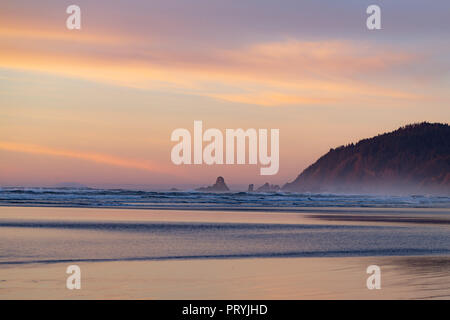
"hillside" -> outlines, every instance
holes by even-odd
[[[450,128],[449,124],[429,123],[424,123],[408,125],[392,132],[379,135],[373,138],[361,140],[357,143],[339,147],[331,150],[302,172],[294,181],[283,186],[283,191],[314,192],[387,193],[391,194],[420,193],[450,194]]]

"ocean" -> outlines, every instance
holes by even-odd
[[[212,209],[270,209],[321,207],[354,207],[377,208],[450,208],[450,197],[442,196],[420,195],[399,196],[355,195],[292,193],[279,192],[273,193],[241,192],[211,193],[192,191],[147,191],[116,189],[70,188],[38,188],[4,187],[0,189],[0,205],[17,206],[51,206],[74,207],[109,207],[132,208],[147,208]]]
[[[384,196],[278,193],[207,193],[191,191],[182,192],[55,188],[1,188],[0,193],[0,264],[44,263],[78,261],[101,261],[230,258],[281,257],[325,257],[403,255],[441,255],[450,253],[450,198],[430,196]]]

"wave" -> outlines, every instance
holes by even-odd
[[[220,230],[221,232],[230,231],[250,231],[254,230],[261,231],[267,230],[272,232],[283,231],[292,231],[309,230],[313,231],[326,230],[369,230],[383,228],[380,226],[358,225],[313,224],[286,224],[242,223],[216,223],[194,222],[152,222],[146,223],[132,222],[98,222],[36,221],[2,220],[0,223],[0,228],[13,228],[66,229],[87,230],[120,232],[142,232],[161,233],[185,231],[190,232],[203,232]]]
[[[358,195],[351,194],[347,195],[323,193],[298,193],[280,192],[268,193],[246,192],[209,193],[194,191],[152,191],[117,189],[71,188],[38,188],[4,187],[0,189],[0,205],[49,206],[80,207],[90,207],[161,208],[167,207],[194,208],[212,208],[216,207],[225,208],[259,208],[263,207],[278,208],[317,207],[370,207],[381,208],[385,207],[394,208],[450,208],[450,197],[425,195],[396,196]]]
[[[37,264],[75,263],[84,262],[100,262],[141,261],[154,261],[177,260],[191,260],[214,259],[223,259],[268,258],[297,258],[344,257],[397,256],[444,255],[450,254],[450,250],[439,250],[419,249],[413,248],[409,249],[399,248],[400,249],[380,250],[348,250],[326,251],[303,251],[281,252],[248,253],[240,254],[194,255],[158,256],[135,257],[115,258],[98,258],[66,259],[44,259],[28,260],[6,261],[0,261],[0,265],[14,265]]]

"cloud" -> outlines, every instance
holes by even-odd
[[[0,142],[0,149],[5,151],[26,153],[59,157],[64,157],[76,159],[125,168],[134,169],[156,173],[160,173],[173,174],[173,168],[149,162],[150,161],[140,161],[107,155],[105,154],[66,150],[56,149],[38,145],[9,142]]]
[[[269,42],[263,42],[224,48],[216,47],[197,48],[178,46],[167,39],[166,42],[154,42],[132,36],[128,38],[123,35],[113,36],[91,33],[84,35],[60,32],[0,29],[0,59],[0,67],[52,73],[122,86],[204,96],[240,103],[249,103],[266,106],[326,104],[331,103],[351,103],[351,99],[377,95],[381,97],[398,99],[423,98],[418,95],[410,93],[401,86],[392,86],[393,70],[406,70],[417,61],[417,56],[403,51],[362,42],[342,41],[302,41],[292,38]],[[374,85],[370,78],[381,76],[387,79],[386,84]]]

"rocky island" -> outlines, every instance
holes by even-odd
[[[197,188],[196,191],[209,192],[224,192],[229,191],[229,189],[225,182],[224,178],[222,176],[218,176],[220,177],[217,177],[216,182],[214,185],[206,187]]]

